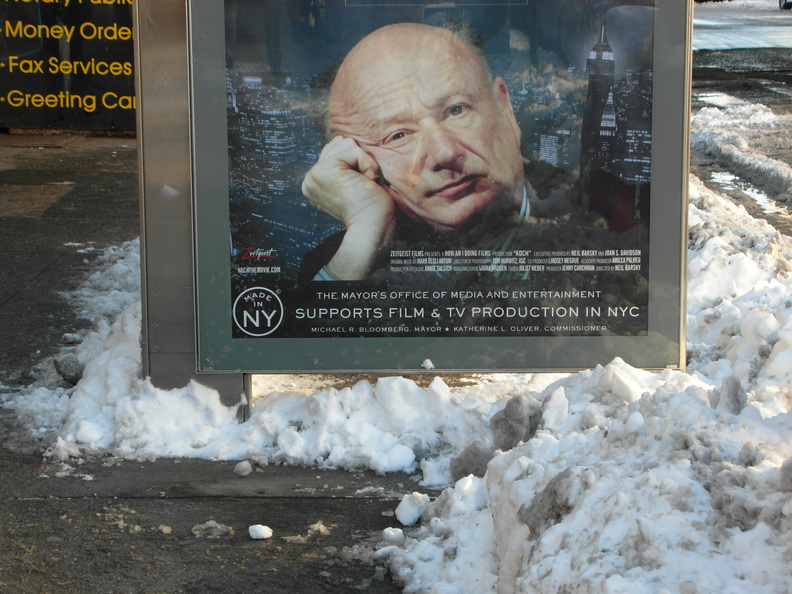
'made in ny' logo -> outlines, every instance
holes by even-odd
[[[250,336],[257,337],[267,336],[276,330],[282,322],[284,317],[284,307],[276,293],[266,288],[257,287],[247,289],[236,298],[233,308],[233,318],[236,325],[241,331]]]

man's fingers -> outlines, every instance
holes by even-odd
[[[335,153],[339,151],[339,145],[348,139],[340,136],[336,136],[330,141],[324,145],[320,153],[320,159],[324,157],[331,156]]]
[[[325,159],[331,159],[344,164],[351,169],[360,173],[369,179],[376,181],[379,176],[379,167],[376,161],[352,139],[338,136],[325,145],[320,154],[320,160]]]
[[[352,139],[336,137],[324,147],[317,162],[306,175],[302,185],[303,193],[316,208],[332,216],[348,227],[354,221],[368,220],[370,226],[382,226],[383,221],[391,219],[394,207],[391,196],[377,183],[381,176],[379,166],[373,157],[364,150]]]

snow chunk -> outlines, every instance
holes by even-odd
[[[404,496],[394,512],[400,523],[405,526],[411,526],[415,524],[421,516],[424,511],[429,504],[430,500],[429,495],[416,492]]]
[[[221,524],[214,520],[211,520],[203,524],[193,526],[192,533],[198,538],[217,538],[234,535],[234,531],[231,527]]]
[[[483,477],[486,472],[488,462],[492,459],[495,454],[495,448],[484,446],[479,441],[475,441],[457,456],[451,459],[450,464],[450,471],[452,478],[455,482],[461,478],[469,475],[473,475],[477,477]]]
[[[551,393],[548,399],[544,401],[542,408],[542,415],[544,427],[549,430],[558,432],[562,430],[567,420],[569,412],[569,402],[567,398],[563,387],[559,387]]]
[[[387,543],[392,545],[401,546],[405,543],[405,537],[404,533],[401,529],[397,528],[387,528],[383,530],[383,540]]]
[[[781,473],[780,486],[782,491],[787,492],[792,492],[792,458],[785,461],[781,467]]]
[[[601,377],[601,385],[606,386],[617,396],[626,402],[630,403],[638,400],[643,392],[643,388],[624,371],[621,367],[621,361],[609,364],[605,369]]]
[[[645,421],[643,415],[638,411],[634,411],[636,412],[632,412],[625,423],[625,431],[628,433],[635,433],[644,427]]]
[[[581,490],[581,484],[579,478],[574,475],[571,469],[566,469],[551,480],[538,495],[534,497],[530,504],[525,504],[518,510],[518,516],[529,528],[533,539],[537,538],[550,527],[563,521],[565,517],[573,508]]]
[[[250,537],[255,540],[264,540],[272,538],[273,535],[273,531],[270,527],[259,524],[253,525],[248,528],[248,532]]]
[[[510,397],[504,408],[493,415],[490,422],[490,428],[493,433],[494,442],[497,448],[506,451],[516,447],[519,443],[528,441],[533,437],[542,421],[542,405],[535,398],[525,395]]]
[[[235,465],[234,469],[234,473],[239,476],[244,478],[251,474],[253,470],[252,466],[250,462],[246,461],[241,461]]]

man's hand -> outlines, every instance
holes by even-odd
[[[343,242],[327,266],[331,273],[340,280],[360,280],[368,275],[379,251],[388,245],[392,238],[395,227],[395,205],[385,188],[376,183],[380,175],[379,164],[352,139],[336,137],[324,147],[317,162],[306,175],[302,185],[303,193],[317,209],[329,214],[341,222],[347,229]]]

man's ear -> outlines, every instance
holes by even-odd
[[[517,122],[511,102],[507,85],[505,81],[502,77],[496,77],[493,81],[493,92],[497,101],[508,117],[514,129],[518,140],[521,138],[521,131]]]

